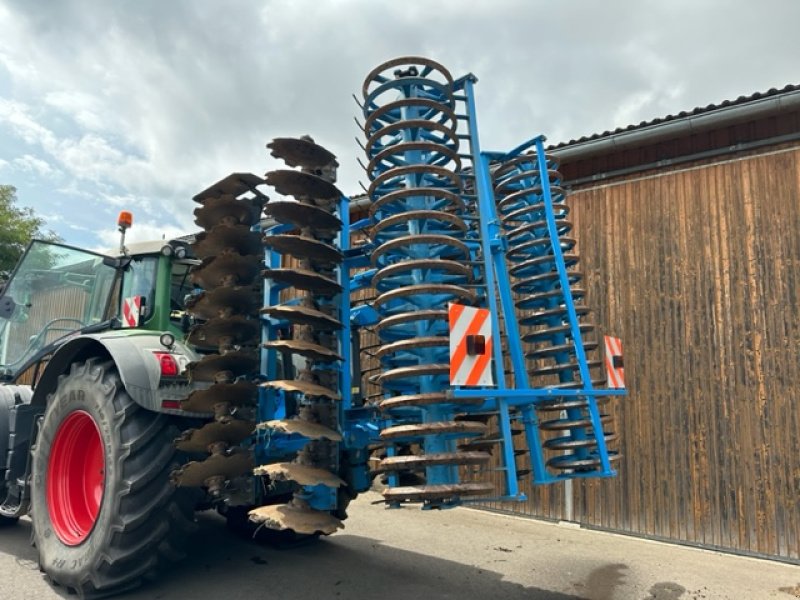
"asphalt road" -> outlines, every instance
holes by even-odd
[[[229,533],[216,515],[200,515],[200,530],[193,541],[188,559],[153,583],[120,597],[126,600],[257,600],[269,598],[288,600],[354,599],[407,600],[449,599],[468,600],[628,600],[747,600],[800,598],[800,567],[727,555],[466,509],[421,512],[417,509],[388,510],[370,503],[380,497],[368,493],[352,505],[345,531],[305,546],[279,550],[242,540]],[[30,524],[25,519],[16,526],[0,530],[0,600],[55,600],[70,595],[49,586],[39,574],[29,542]]]

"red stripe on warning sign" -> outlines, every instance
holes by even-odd
[[[605,336],[605,364],[607,372],[609,388],[625,388],[624,375],[624,367],[615,368],[614,363],[614,356],[622,357],[622,345],[620,339],[612,336]]]
[[[470,335],[476,335],[479,331],[488,317],[488,311],[478,311],[472,318],[467,327],[464,333],[458,340],[458,344],[454,354],[451,356],[450,369],[450,379],[454,380],[466,356],[466,338]],[[458,324],[458,319],[463,312],[463,305],[457,313],[458,317],[450,322],[451,333],[455,329]],[[474,367],[467,380],[471,379],[475,371]],[[457,306],[461,306],[453,303],[450,308]],[[488,349],[489,343],[486,344]]]

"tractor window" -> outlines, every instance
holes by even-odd
[[[82,328],[103,321],[107,311],[116,271],[112,266],[104,264],[102,255],[69,247],[36,240],[31,243],[0,297],[0,374],[13,377],[25,363],[43,349]]]
[[[170,297],[170,319],[181,324],[186,316],[185,307],[187,299],[193,295],[199,292],[199,288],[195,285],[191,283],[189,274],[192,267],[200,261],[186,260],[172,262]]]
[[[142,302],[141,321],[146,322],[153,313],[153,304],[155,297],[156,274],[159,260],[157,256],[133,257],[125,272],[123,280],[121,301],[136,296],[141,296]],[[120,306],[120,314],[122,314],[122,307]]]

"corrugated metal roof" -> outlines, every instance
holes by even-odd
[[[800,90],[800,84],[790,84],[780,89],[772,88],[765,92],[757,92],[747,96],[741,96],[733,100],[726,100],[717,104],[710,104],[704,107],[697,107],[690,111],[684,111],[648,121],[643,121],[638,124],[633,124],[610,131],[598,133],[549,146],[547,150],[553,150],[622,133],[656,125],[683,118],[710,112],[726,107],[745,104],[773,96],[777,96]]]

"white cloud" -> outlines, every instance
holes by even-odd
[[[56,3],[4,0],[0,5],[0,69],[8,73],[10,96],[0,99],[0,129],[27,145],[17,155],[0,157],[8,162],[26,153],[65,173],[58,189],[102,211],[132,202],[142,220],[192,230],[191,195],[233,170],[262,173],[273,164],[263,145],[272,136],[310,134],[340,157],[340,187],[354,193],[363,174],[354,159],[362,155],[353,140],[355,107],[350,95],[359,93],[363,78],[377,63],[395,56],[422,54],[443,62],[457,77],[471,70],[480,78],[476,88],[483,146],[502,151],[539,132],[558,142],[796,81],[800,39],[793,30],[800,19],[800,3],[790,0],[738,3],[735,11],[721,0],[700,3],[623,0],[614,3],[540,2],[505,0],[467,3],[445,0],[418,7],[413,3],[386,4],[361,0],[276,2],[157,2],[122,3],[67,0]]]
[[[15,169],[43,177],[51,177],[60,174],[60,171],[52,167],[49,163],[30,154],[26,154],[11,161],[11,163]]]

